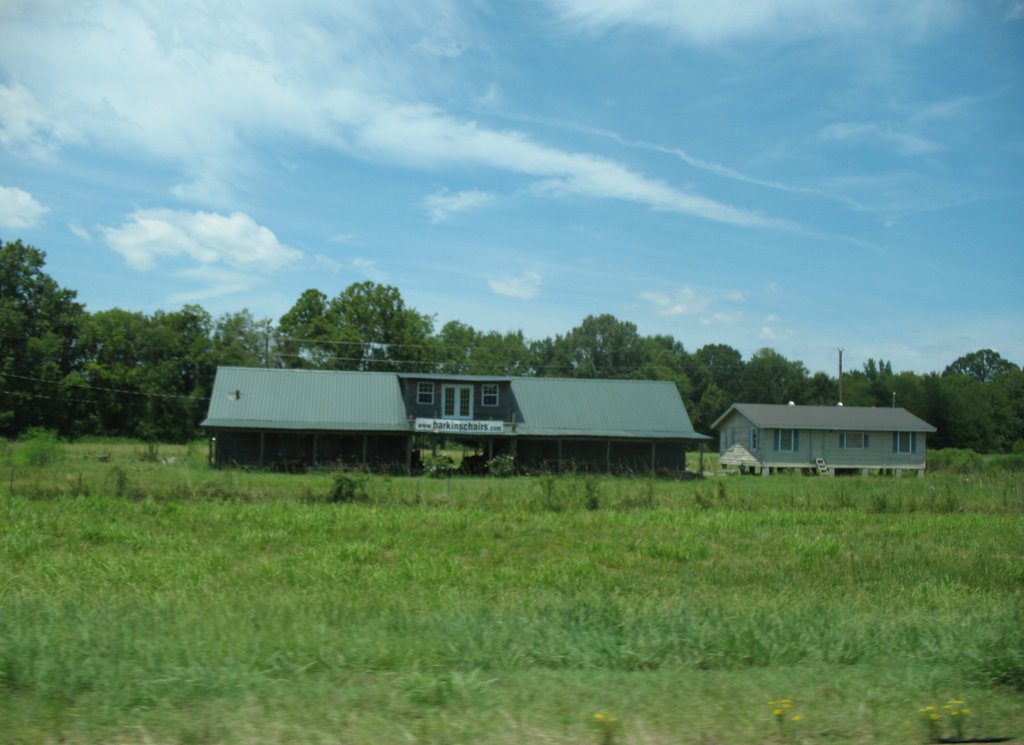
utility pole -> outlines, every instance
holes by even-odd
[[[838,354],[838,377],[839,405],[842,406],[844,402],[843,395],[843,370],[842,361],[844,349],[842,348],[837,348]]]

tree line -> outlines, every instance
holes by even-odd
[[[351,284],[333,298],[316,289],[306,290],[279,320],[257,319],[246,309],[214,318],[198,304],[150,314],[117,309],[88,313],[73,290],[61,287],[45,271],[45,252],[19,241],[0,242],[0,436],[16,437],[32,427],[48,428],[70,438],[96,434],[180,442],[196,436],[205,411],[218,365],[496,375],[670,380],[677,386],[697,431],[710,433],[712,422],[734,402],[835,405],[839,395],[838,379],[764,347],[747,358],[727,344],[707,344],[692,352],[671,335],[641,336],[635,324],[607,314],[587,317],[566,333],[537,340],[526,339],[521,331],[484,331],[454,320],[437,329],[434,317],[407,306],[397,288],[368,281]],[[892,372],[891,362],[872,359],[843,375],[843,401],[848,406],[902,406],[939,429],[928,441],[935,447],[957,447],[992,453],[1024,448],[1024,374],[1020,366],[985,348],[956,359],[941,373]]]

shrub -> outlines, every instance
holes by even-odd
[[[965,474],[980,473],[983,467],[983,459],[979,454],[969,449],[946,448],[941,450],[936,450],[929,453],[929,467],[936,471],[945,471],[954,473]]]
[[[438,455],[428,457],[423,459],[423,470],[425,474],[433,478],[440,478],[448,476],[456,470],[454,462],[450,456],[444,455]]]
[[[589,475],[584,478],[583,484],[584,500],[584,505],[588,510],[595,511],[599,509],[600,505],[600,493],[598,480],[595,476]]]
[[[368,500],[368,493],[366,487],[366,475],[343,471],[338,471],[333,477],[327,501],[333,503],[342,503],[360,501]]]
[[[37,428],[31,428],[23,435],[20,441],[20,445],[15,453],[15,464],[23,466],[40,467],[50,465],[57,461],[63,453],[62,447],[56,434],[48,430]]]
[[[500,477],[508,477],[514,475],[516,471],[515,455],[508,454],[506,455],[499,455],[492,458],[486,464],[488,472],[491,476]]]
[[[1024,472],[1024,454],[1015,454],[994,457],[988,464],[991,470],[1011,472],[1017,473]]]

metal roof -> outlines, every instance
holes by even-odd
[[[456,382],[507,382],[513,379],[506,375],[496,375],[490,376],[486,375],[464,374],[419,373],[410,373],[400,372],[396,375],[401,379],[424,380],[440,380]]]
[[[770,428],[785,428],[815,430],[900,431],[911,432],[936,432],[936,428],[902,408],[889,408],[838,406],[810,406],[738,403],[733,405],[711,425],[714,430],[735,411],[759,427]]]
[[[664,381],[586,379],[513,378],[511,386],[517,409],[517,432],[522,435],[553,436],[563,435],[655,439],[710,439],[695,432],[674,382]]]
[[[201,427],[351,431],[409,431],[409,426],[400,385],[395,374],[385,373],[227,367],[218,367],[207,417]]]
[[[280,429],[335,431],[410,431],[400,378],[467,380],[467,376],[439,376],[402,373],[323,371],[257,368],[218,367],[208,413],[201,426],[217,428]],[[471,379],[482,381],[510,381],[516,419],[516,434],[523,436],[560,436],[656,439],[710,439],[695,432],[675,384],[667,381],[566,379],[477,376]]]

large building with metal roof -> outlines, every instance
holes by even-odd
[[[675,384],[667,381],[573,379],[222,367],[217,371],[207,418],[201,423],[210,435],[212,463],[222,465],[302,467],[331,464],[356,464],[409,471],[415,469],[419,453],[449,439],[471,444],[484,460],[499,455],[513,455],[524,470],[579,470],[621,472],[684,471],[686,444],[710,438],[695,432]]]
[[[902,473],[909,470],[923,476],[926,466],[926,434],[935,432],[936,428],[902,408],[779,405],[738,403],[733,405],[711,425],[719,434],[720,466],[756,471],[766,475],[774,471],[791,469],[812,470],[827,476],[846,471],[865,473],[875,470]]]

